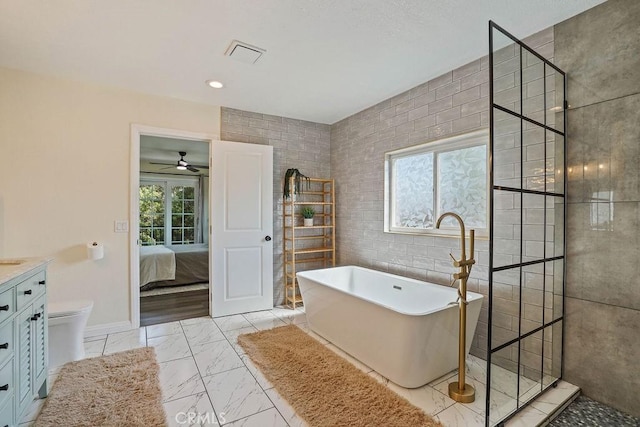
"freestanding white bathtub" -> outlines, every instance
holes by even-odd
[[[354,266],[345,266],[297,273],[309,328],[398,385],[408,388],[420,387],[457,368],[458,356],[459,313],[457,305],[447,305],[457,300],[457,289],[402,277]],[[466,351],[468,355],[482,304],[482,295],[468,291]]]

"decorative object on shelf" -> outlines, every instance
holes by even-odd
[[[335,266],[335,202],[334,181],[330,179],[309,178],[305,177],[308,185],[304,192],[289,193],[291,197],[284,197],[283,204],[283,235],[285,302],[289,308],[294,308],[303,302],[297,283],[296,273],[300,268],[304,269],[330,267]],[[290,174],[284,177],[290,182],[284,188],[294,191],[297,177]],[[301,225],[300,217],[304,218],[305,226]],[[311,226],[306,225],[310,220]]]
[[[300,210],[300,214],[303,216],[304,220],[304,225],[305,227],[309,227],[314,225],[314,221],[313,220],[315,213],[315,211],[312,206],[303,206]]]
[[[294,196],[303,192],[303,181],[306,181],[307,185],[307,189],[310,189],[310,178],[302,174],[298,169],[291,168],[286,171],[285,176],[283,190],[283,198],[288,199]]]

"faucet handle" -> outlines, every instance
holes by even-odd
[[[455,258],[450,252],[450,256],[453,261],[454,268],[455,267],[460,267],[462,262],[462,260],[459,261],[455,259]]]

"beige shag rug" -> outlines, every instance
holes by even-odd
[[[57,379],[34,425],[38,427],[105,426],[166,426],[160,383],[158,378],[159,368],[153,348],[140,348],[106,356],[96,357],[68,363],[61,368]]]
[[[310,426],[336,426],[361,427],[379,426],[416,427],[422,426],[429,427],[442,426],[439,422],[342,358],[294,325],[290,325],[269,330],[240,335],[238,341],[254,363],[274,386],[280,394]]]

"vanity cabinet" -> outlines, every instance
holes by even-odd
[[[48,355],[48,327],[46,293],[46,263],[41,263],[26,271],[20,272],[8,279],[0,277],[0,316],[0,427],[17,425],[37,395],[45,398],[47,393]]]

